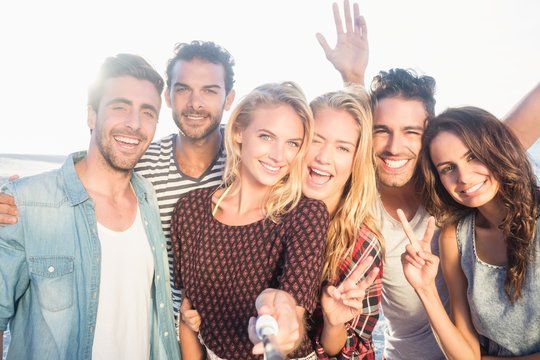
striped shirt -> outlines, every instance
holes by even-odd
[[[361,313],[345,324],[347,331],[347,338],[345,343],[339,354],[334,356],[330,356],[326,354],[320,340],[324,326],[324,322],[320,302],[312,318],[315,335],[315,342],[316,352],[319,359],[358,359],[375,360],[375,350],[372,338],[372,333],[377,323],[379,317],[380,309],[382,287],[383,265],[383,255],[381,243],[374,233],[366,226],[362,226],[358,232],[358,237],[351,256],[340,264],[338,275],[339,280],[338,284],[345,280],[356,267],[358,263],[371,255],[375,259],[370,267],[366,270],[366,274],[376,267],[380,269],[374,282],[366,291],[365,297],[362,303],[362,309]]]
[[[179,199],[192,190],[199,188],[215,186],[221,183],[223,171],[225,166],[225,150],[222,142],[217,156],[205,172],[198,178],[194,178],[184,174],[181,170],[175,155],[176,143],[178,138],[178,134],[171,134],[151,144],[146,152],[137,164],[134,170],[151,182],[155,190],[157,195],[160,214],[163,230],[166,238],[168,254],[169,268],[172,280],[173,259],[171,250],[170,231],[171,219],[172,213],[176,204]],[[171,279],[174,314],[176,319],[178,313],[181,299],[181,295],[179,290],[175,288]],[[221,126],[222,138],[223,140],[223,129]]]

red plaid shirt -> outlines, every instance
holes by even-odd
[[[371,255],[374,259],[373,263],[366,273],[368,273],[377,266],[380,270],[374,283],[367,289],[363,304],[362,312],[357,316],[345,324],[348,335],[345,343],[339,354],[332,356],[326,354],[320,342],[320,338],[324,325],[324,323],[320,301],[312,317],[312,324],[313,328],[316,352],[319,359],[358,359],[375,360],[375,350],[372,338],[372,334],[379,317],[382,285],[383,267],[383,260],[382,247],[380,241],[368,227],[363,226],[358,232],[358,238],[351,257],[343,261],[340,267],[339,276],[339,283],[343,281],[355,268],[356,264],[365,258]]]

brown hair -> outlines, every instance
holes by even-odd
[[[459,137],[474,156],[486,166],[500,185],[497,195],[506,210],[506,214],[499,227],[506,239],[508,264],[504,288],[509,299],[512,303],[521,297],[521,291],[528,267],[534,256],[534,243],[540,198],[540,189],[537,184],[537,180],[526,152],[514,134],[500,121],[487,111],[475,107],[450,108],[429,122],[425,132],[419,162],[419,176],[416,180],[416,187],[420,194],[427,211],[435,216],[440,223],[453,223],[476,210],[458,203],[451,197],[443,186],[430,156],[430,144],[437,135],[444,131],[452,133]]]

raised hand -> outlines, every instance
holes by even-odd
[[[180,311],[181,319],[191,330],[195,332],[199,332],[200,327],[201,323],[201,319],[200,315],[197,310],[194,310],[191,303],[187,297],[184,297],[181,306]]]
[[[323,289],[321,297],[321,303],[325,320],[329,325],[334,326],[345,323],[349,321],[360,314],[363,308],[362,303],[368,289],[376,279],[380,269],[377,267],[370,271],[368,275],[364,277],[366,272],[372,264],[374,260],[372,256],[369,256],[358,263],[356,268],[342,283],[337,286],[327,286]]]
[[[435,278],[438,272],[439,258],[431,253],[431,244],[435,229],[435,221],[433,217],[429,218],[426,230],[422,239],[418,239],[406,218],[402,210],[398,208],[397,213],[406,234],[409,239],[410,243],[401,257],[404,274],[411,286],[416,289],[425,288],[434,285]]]
[[[350,5],[349,0],[344,0],[344,6],[345,30],[344,32],[342,20],[337,3],[333,3],[333,7],[334,21],[336,26],[337,42],[334,50],[329,46],[327,40],[320,32],[315,35],[325,53],[326,57],[340,73],[344,82],[364,85],[364,75],[368,64],[369,54],[369,50],[366,21],[360,14],[358,3],[353,4],[353,18],[351,15]]]

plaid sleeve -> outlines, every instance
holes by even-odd
[[[346,260],[341,264],[339,277],[341,282],[347,277],[363,259],[371,255],[375,259],[366,274],[376,267],[380,269],[376,279],[372,285],[367,289],[365,297],[363,301],[363,308],[360,314],[345,324],[347,331],[347,339],[344,346],[338,355],[331,357],[325,353],[320,341],[324,323],[320,306],[317,310],[317,326],[315,339],[316,351],[319,359],[358,359],[375,360],[375,350],[372,339],[372,333],[375,327],[379,317],[382,286],[383,265],[383,256],[381,243],[377,237],[366,227],[362,227],[359,231],[357,241],[351,258]]]

